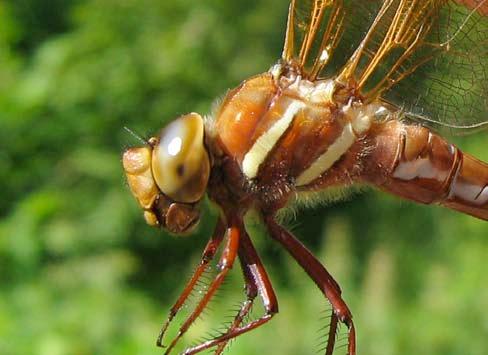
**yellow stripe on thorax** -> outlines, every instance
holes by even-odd
[[[327,150],[314,161],[311,166],[301,173],[296,180],[296,185],[301,186],[309,184],[332,166],[350,148],[357,138],[353,130],[351,123],[347,123],[341,134],[333,144],[329,146]]]
[[[296,186],[303,186],[309,184],[318,178],[334,165],[351,147],[358,138],[367,132],[370,128],[375,116],[384,108],[377,104],[372,104],[355,108],[348,106],[343,109],[345,117],[348,121],[345,125],[341,134],[334,143],[330,145],[326,151],[321,155],[304,171],[298,176],[295,182]]]
[[[247,178],[252,179],[256,177],[260,166],[265,160],[270,151],[271,151],[278,141],[290,126],[294,118],[297,114],[305,105],[302,101],[293,101],[288,107],[281,118],[277,121],[264,133],[259,137],[244,157],[242,164],[242,169]]]

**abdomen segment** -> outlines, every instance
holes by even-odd
[[[426,204],[439,204],[484,220],[488,220],[488,165],[462,152],[456,147],[424,127],[408,125],[396,121],[392,121],[377,126],[370,134],[370,152],[364,162],[363,179],[384,190],[407,199]]]

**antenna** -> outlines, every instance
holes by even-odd
[[[138,134],[134,131],[126,126],[124,126],[124,129],[132,136],[142,143],[146,145],[149,145],[149,142],[143,138],[142,137],[142,136]]]

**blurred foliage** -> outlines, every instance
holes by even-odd
[[[159,326],[192,269],[215,222],[215,213],[208,209],[198,235],[178,240],[144,225],[143,219],[125,184],[119,156],[125,147],[139,144],[123,130],[124,125],[146,136],[177,115],[190,111],[209,112],[213,100],[251,74],[265,71],[279,57],[287,8],[286,1],[162,0],[20,0],[0,2],[0,179],[2,186],[0,205],[0,354],[157,354],[162,352],[153,345]],[[488,274],[486,270],[488,224],[441,208],[418,206],[369,190],[347,202],[299,214],[293,230],[317,253],[343,287],[344,296],[355,316],[360,354],[486,354],[488,329]],[[254,239],[274,282],[280,303],[280,313],[271,323],[239,339],[232,347],[232,354],[315,354],[323,301],[319,292],[282,250],[259,233],[259,226],[254,226]],[[486,132],[455,141],[466,150],[488,161]],[[237,267],[223,294],[243,299],[242,286]],[[195,328],[206,329],[217,326],[213,317],[229,310],[214,306],[213,314],[203,318]]]

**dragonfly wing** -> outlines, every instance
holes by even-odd
[[[289,66],[298,69],[302,76],[312,81],[322,74],[326,67],[330,73],[334,68],[329,68],[334,53],[337,47],[344,44],[343,37],[344,30],[352,27],[346,24],[353,18],[350,16],[353,5],[364,9],[363,13],[373,13],[366,3],[380,3],[372,0],[359,1],[337,0],[292,0],[290,5],[285,42],[282,58]],[[348,47],[353,49],[353,44],[349,43]],[[339,53],[343,56],[342,49]]]
[[[488,1],[460,0],[460,3],[450,2],[441,9],[438,22],[427,39],[426,44],[432,49],[437,52],[434,58],[419,66],[413,74],[406,77],[383,95],[386,100],[396,103],[412,118],[439,129],[445,127],[454,129],[454,133],[461,133],[488,127]],[[469,7],[462,5],[469,3]],[[479,7],[474,6],[477,2]]]
[[[283,58],[288,67],[294,68],[305,78],[311,80],[334,77],[341,83],[355,86],[366,102],[382,99],[399,107],[410,117],[430,125],[464,129],[475,129],[488,125],[488,0],[291,0]]]

